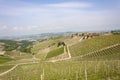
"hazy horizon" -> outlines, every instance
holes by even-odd
[[[0,0],[0,37],[5,36],[27,35],[43,33],[52,32],[58,32],[77,31],[96,31],[109,30],[113,30],[120,29],[120,15],[119,17],[120,11],[120,0]]]

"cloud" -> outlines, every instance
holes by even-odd
[[[0,28],[4,30],[8,28],[8,26],[6,25],[4,25]]]
[[[14,16],[25,15],[33,14],[33,15],[37,14],[41,14],[48,13],[48,14],[52,12],[50,11],[58,10],[66,8],[73,9],[74,8],[78,8],[82,9],[85,8],[89,8],[93,6],[93,4],[86,2],[66,2],[56,3],[52,4],[54,3],[45,4],[37,5],[33,4],[29,4],[19,0],[15,1],[15,3],[12,3],[8,1],[9,2],[5,1],[6,2],[2,1],[4,3],[0,5],[0,15]]]
[[[37,30],[41,31],[44,30],[53,30],[62,29],[64,27],[61,27],[57,26],[59,27],[55,26],[41,26],[37,25],[39,26],[35,25],[37,26],[25,26],[13,27],[12,30],[17,31],[28,31]]]
[[[120,18],[118,12],[120,13],[120,11],[118,11],[113,8],[113,11],[112,9],[108,10],[100,9],[102,10],[96,10],[96,5],[92,3],[86,2],[66,2],[41,4],[37,5],[38,4],[33,4],[25,3],[20,0],[15,0],[16,2],[14,3],[4,2],[4,0],[2,2],[6,3],[5,4],[1,4],[0,7],[0,24],[7,24],[5,25],[3,25],[1,29],[0,27],[0,34],[6,33],[6,35],[13,34],[22,34],[37,33],[55,31],[55,32],[62,31],[81,30],[86,31],[84,30],[93,29],[103,29],[106,27],[110,29],[116,27],[113,25],[118,25],[117,29],[120,25],[120,22],[119,24]],[[6,25],[8,25],[10,26],[6,26]]]
[[[82,2],[63,2],[65,3],[61,3],[49,4],[45,5],[51,7],[66,8],[86,8],[94,6],[90,3]]]

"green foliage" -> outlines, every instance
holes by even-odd
[[[1,56],[0,57],[0,64],[3,63],[13,60],[13,59],[7,57]]]
[[[39,54],[35,55],[36,57],[37,58],[41,60],[45,60],[45,58],[47,54],[45,53],[43,54]]]
[[[20,48],[17,50],[20,50],[22,52],[31,53],[31,48],[33,47],[31,47],[33,42],[24,40],[20,42],[21,44],[20,43]]]
[[[64,53],[64,47],[60,47],[60,48],[53,50],[49,52],[48,53],[46,57],[47,58],[49,58],[57,56],[63,53]]]
[[[31,53],[31,46],[33,42],[25,40],[21,41],[7,40],[0,40],[0,42],[4,43],[4,49],[2,50],[7,51],[9,51],[18,50],[22,52]]]
[[[6,51],[10,51],[14,50],[18,47],[17,42],[18,41],[8,40],[0,40],[0,42],[5,43],[4,45],[4,49],[2,50]]]
[[[120,30],[115,30],[111,31],[112,34],[116,35],[120,35]]]

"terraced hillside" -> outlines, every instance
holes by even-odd
[[[111,46],[110,46],[106,48],[101,49],[97,51],[92,52],[81,56],[75,57],[71,60],[80,60],[78,61],[85,60],[120,60],[120,44],[116,44]]]
[[[78,43],[71,46],[70,47],[70,52],[73,58],[74,57],[75,57],[87,54],[91,52],[93,52],[99,50],[103,48],[108,47],[112,45],[120,43],[120,35],[110,35],[108,36],[101,36],[90,39],[84,40],[83,41]]]

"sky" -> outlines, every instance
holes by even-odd
[[[26,35],[43,33],[52,32],[57,32],[76,31],[92,31],[109,30],[113,30],[120,29],[120,0],[0,0],[0,37],[3,36],[11,36]]]

